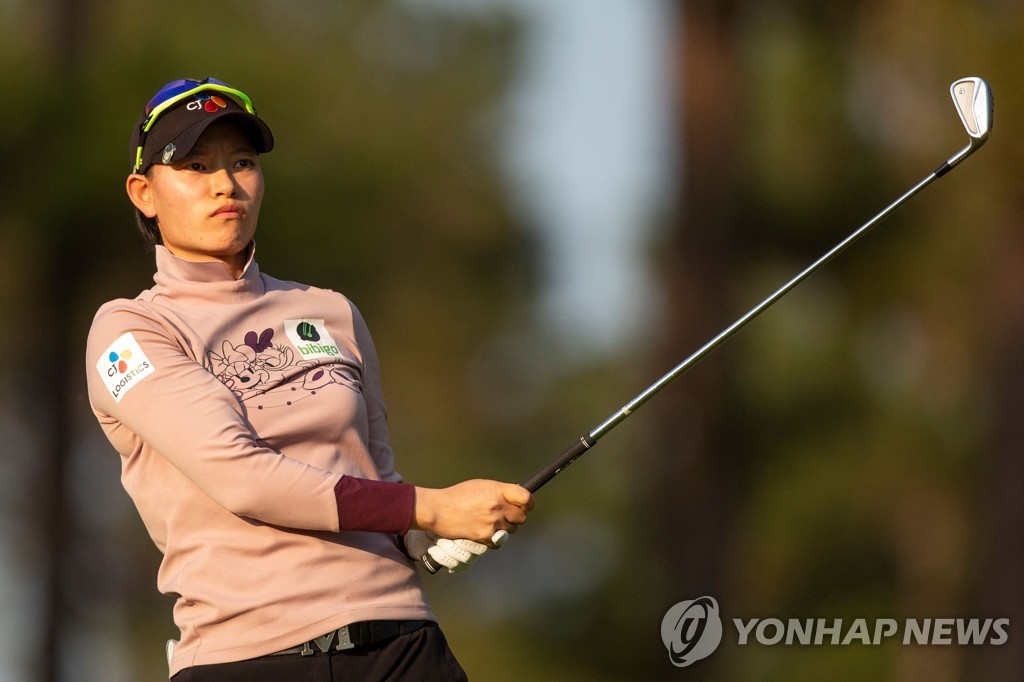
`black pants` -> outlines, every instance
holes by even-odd
[[[183,670],[172,678],[173,682],[309,682],[361,681],[466,682],[467,676],[449,648],[447,641],[437,624],[431,622],[414,631],[369,647],[309,656],[294,655],[268,656],[238,662],[190,667]]]

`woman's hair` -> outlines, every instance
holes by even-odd
[[[136,223],[147,249],[152,252],[155,246],[163,244],[156,218],[147,218],[137,207],[135,213]],[[143,173],[147,178],[150,177],[151,168],[147,168]]]
[[[136,223],[148,250],[152,251],[156,245],[162,244],[162,240],[157,223],[156,218],[149,218],[136,208],[135,211]]]

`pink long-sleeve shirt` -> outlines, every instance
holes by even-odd
[[[285,649],[355,621],[383,619],[435,619],[426,601],[417,571],[389,533],[340,530],[336,485],[342,476],[400,482],[389,440],[377,357],[368,330],[356,307],[336,292],[270,278],[251,259],[240,279],[234,279],[220,262],[188,262],[157,246],[155,285],[135,298],[111,301],[99,309],[89,334],[87,361],[89,393],[94,413],[122,460],[122,482],[163,557],[158,576],[159,591],[177,596],[173,617],[182,634],[170,666],[171,675],[188,666],[242,660]]]

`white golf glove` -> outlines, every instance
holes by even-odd
[[[427,554],[433,562],[448,569],[448,573],[460,573],[468,570],[473,563],[488,550],[488,546],[477,542],[465,539],[456,539],[438,538],[423,531],[411,530],[404,537],[404,543],[407,554],[415,560],[421,560]]]

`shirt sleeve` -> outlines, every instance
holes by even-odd
[[[158,320],[128,303],[101,308],[90,331],[86,358],[90,403],[113,445],[126,457],[140,456],[147,445],[164,457],[204,493],[231,513],[274,525],[309,530],[339,531],[339,518],[335,488],[342,475],[320,469],[283,455],[261,443],[246,419],[244,409],[232,392],[185,352],[182,339],[169,323]]]
[[[387,410],[383,395],[380,362],[367,325],[356,306],[351,303],[353,327],[363,366],[363,394],[367,409],[369,438],[368,447],[382,481],[400,482],[404,479],[395,469],[395,458],[390,440],[387,422]]]

